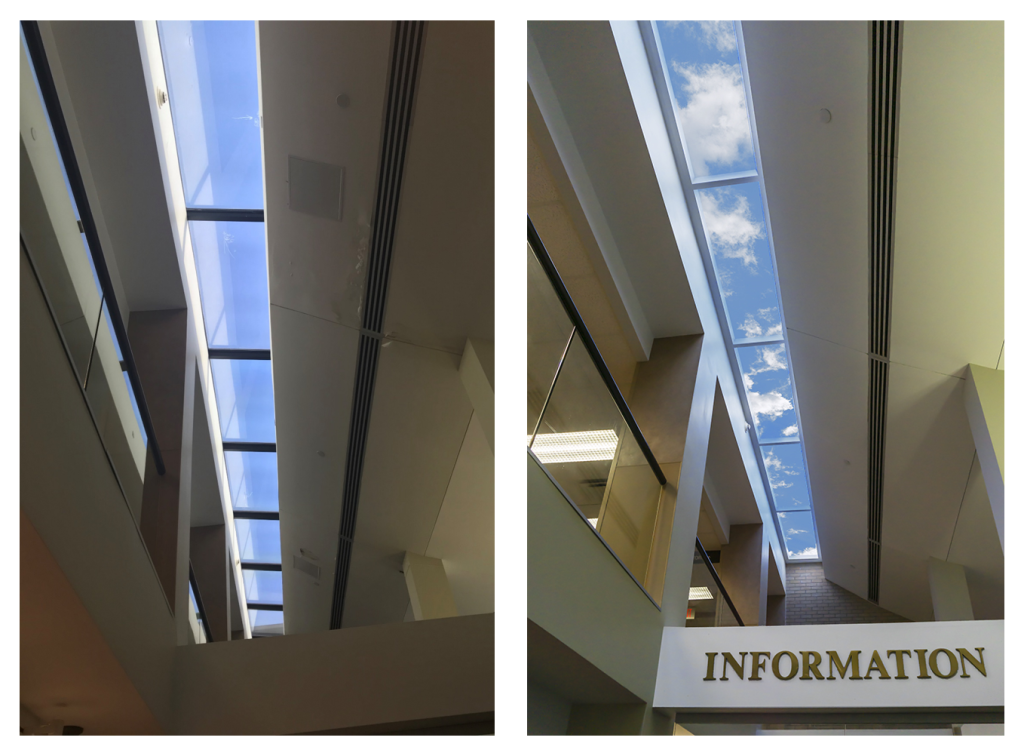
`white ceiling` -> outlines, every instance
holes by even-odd
[[[1002,25],[907,22],[904,37],[892,311],[892,336],[885,466],[880,605],[914,620],[932,619],[926,565],[929,556],[965,564],[977,617],[1002,616],[1002,558],[982,484],[970,477],[974,446],[963,405],[963,372],[969,361],[995,368],[1003,342]],[[869,24],[862,22],[744,22],[743,28],[768,201],[826,577],[863,597],[867,592],[867,421]],[[824,125],[817,116],[820,108],[831,109],[832,121]]]
[[[470,421],[474,411],[459,376],[459,357],[469,336],[493,341],[493,26],[485,23],[429,23],[427,31],[407,156],[392,265],[390,290],[371,417],[343,624],[347,626],[403,621],[409,602],[400,562],[406,549],[444,558],[461,613],[493,611],[493,593],[481,600],[493,570],[493,528],[480,510],[493,510],[493,472],[459,469],[482,464]],[[327,629],[329,620],[357,347],[391,39],[391,23],[259,23],[271,314],[286,624],[289,634]],[[341,223],[288,210],[287,155],[340,165],[346,172]],[[321,565],[320,583],[289,567],[301,547]],[[476,516],[446,517],[450,501],[452,511],[471,509]],[[344,110],[335,103],[339,93],[349,94],[351,105]]]

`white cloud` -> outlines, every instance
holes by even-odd
[[[722,53],[736,50],[737,42],[733,22],[729,21],[700,21],[699,24],[704,43],[715,47]]]
[[[789,551],[790,558],[813,558],[818,556],[818,552],[816,546],[811,546],[796,552]]]
[[[721,63],[697,65],[672,61],[672,69],[682,77],[681,86],[686,96],[686,107],[679,107],[679,117],[684,133],[693,169],[696,175],[709,175],[709,163],[729,165],[752,154],[752,141],[740,66]]]
[[[757,267],[757,261],[754,249],[754,243],[765,236],[763,225],[753,219],[748,199],[728,189],[701,192],[700,197],[704,224],[713,252],[729,259],[740,259],[747,267]]]
[[[751,412],[756,416],[753,397],[761,395],[751,391],[753,387],[753,377],[762,373],[789,369],[786,361],[784,344],[763,347],[758,349],[759,358],[743,375],[744,384],[750,396]],[[788,405],[785,409],[793,409],[792,403],[783,397],[776,390],[763,396],[767,397],[776,396]],[[777,417],[781,412],[771,417]]]
[[[779,417],[785,412],[794,408],[791,400],[783,396],[777,391],[772,391],[762,394],[748,390],[748,400],[751,412],[756,423],[761,415],[773,420]],[[747,376],[744,377],[746,384]]]
[[[747,338],[751,338],[762,335],[763,331],[762,327],[754,317],[748,315],[747,319],[738,328],[743,331]]]
[[[797,434],[798,430],[797,426],[795,424],[785,428],[782,432],[784,436],[792,436]]]
[[[788,367],[785,356],[785,347],[783,343],[775,346],[768,346],[760,349],[759,354],[760,360],[763,361],[765,366],[757,371],[758,373],[779,370],[786,370]]]
[[[802,529],[791,528],[785,532],[789,535],[796,535],[809,532],[808,530]]]

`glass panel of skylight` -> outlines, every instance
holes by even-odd
[[[762,443],[767,443],[800,438],[793,396],[793,387],[785,344],[779,344],[737,347],[735,350],[752,418],[756,427],[758,440]]]
[[[210,361],[222,434],[224,441],[275,442],[274,406],[271,362],[266,360],[227,360],[215,359]]]
[[[695,191],[713,264],[733,343],[738,344],[783,339],[783,334],[771,250],[768,241],[759,185],[755,182]]]
[[[805,510],[810,508],[810,499],[807,486],[803,455],[802,443],[761,446],[761,451],[770,484],[776,511]]]
[[[789,559],[817,559],[818,555],[812,515],[810,511],[791,511],[777,513]]]
[[[247,602],[278,604],[283,603],[282,575],[281,571],[253,570],[242,569],[243,580]]]
[[[686,144],[691,173],[695,177],[725,174],[756,169],[749,118],[734,21],[658,21],[657,27],[676,109],[676,115]]]
[[[255,633],[262,634],[281,634],[283,630],[283,612],[271,610],[249,610],[250,626]]]
[[[254,21],[165,21],[159,23],[161,45],[172,110],[178,155],[187,207],[204,207],[258,209],[263,207],[262,166],[256,54],[256,35]]]
[[[278,482],[276,452],[250,452],[226,451],[224,455],[233,510],[245,510],[278,511]]]
[[[280,522],[273,520],[235,519],[235,527],[239,549],[240,560],[270,563],[281,563]]]
[[[254,222],[214,222],[194,221],[189,223],[199,280],[208,345],[215,348],[269,349],[270,345],[268,282],[264,224]]]

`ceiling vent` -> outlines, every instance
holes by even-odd
[[[308,575],[318,582],[320,577],[320,567],[308,560],[298,555],[293,555],[293,568],[294,568]]]
[[[330,629],[341,627],[357,512],[365,450],[387,298],[392,253],[408,140],[420,63],[425,22],[395,22],[386,105],[381,142],[362,326],[359,342],[342,501],[338,555],[335,567]]]
[[[342,167],[304,159],[289,155],[288,160],[289,188],[289,208],[294,211],[340,221],[342,217],[343,184],[344,172]]]
[[[872,21],[870,185],[870,208],[869,357],[870,375],[868,417],[868,599],[877,604],[879,598],[880,552],[884,482],[884,467],[891,322],[894,222],[897,163],[902,39],[903,23],[896,21]]]

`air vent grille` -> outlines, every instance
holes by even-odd
[[[868,420],[868,598],[877,604],[879,596],[880,553],[883,507],[885,446],[891,324],[894,222],[898,143],[902,32],[902,21],[877,21],[872,23],[870,174],[870,284],[869,362],[870,370]]]
[[[335,567],[330,629],[341,628],[357,513],[364,457],[383,327],[397,214],[420,61],[425,22],[396,22],[393,40],[386,108],[382,136],[363,318],[363,329],[359,341],[340,522],[338,555]]]

